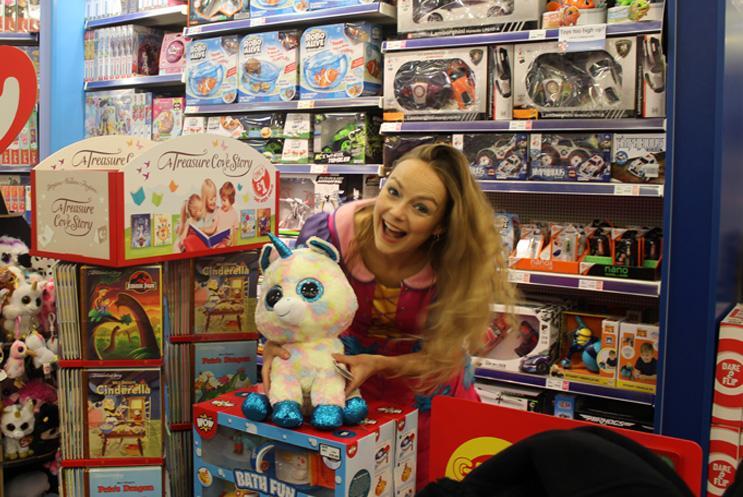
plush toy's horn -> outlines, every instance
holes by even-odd
[[[282,241],[272,233],[268,233],[268,237],[276,248],[281,258],[287,258],[291,256],[292,252],[290,248]]]

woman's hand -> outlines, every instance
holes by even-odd
[[[270,388],[270,375],[272,363],[274,358],[277,357],[287,361],[290,357],[290,353],[283,347],[275,342],[267,341],[263,347],[263,354],[262,379],[264,387],[264,393],[267,395]]]
[[[346,388],[346,396],[348,396],[356,390],[370,377],[378,373],[382,370],[381,360],[382,356],[367,354],[353,355],[333,354],[334,361],[347,366],[352,377],[348,382]]]

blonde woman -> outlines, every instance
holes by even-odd
[[[434,144],[417,147],[401,159],[390,175],[377,199],[347,203],[331,214],[321,213],[309,219],[300,233],[298,244],[315,235],[330,241],[340,250],[344,269],[358,298],[359,308],[351,328],[342,336],[347,355],[337,355],[336,360],[349,366],[353,378],[348,385],[349,392],[360,386],[365,398],[415,406],[419,409],[418,489],[428,481],[428,445],[431,398],[435,395],[447,395],[476,400],[469,355],[481,345],[490,320],[489,305],[495,301],[512,303],[514,289],[509,285],[500,238],[495,228],[493,211],[472,176],[462,153],[448,145]],[[264,349],[263,381],[267,385],[272,361],[288,359],[288,351],[269,342]]]

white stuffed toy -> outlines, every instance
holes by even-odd
[[[340,257],[334,245],[315,237],[309,239],[306,248],[291,250],[275,236],[269,234],[274,246],[264,245],[260,260],[263,277],[261,292],[262,297],[256,309],[256,322],[259,332],[269,340],[282,345],[291,355],[288,361],[275,356],[271,365],[269,398],[259,393],[250,393],[243,405],[243,413],[251,420],[264,421],[270,413],[273,422],[281,427],[294,428],[302,424],[305,399],[309,398],[311,405],[311,422],[314,428],[332,430],[344,424],[357,424],[365,418],[368,410],[365,401],[355,394],[347,400],[345,394],[346,379],[337,367],[331,354],[344,352],[339,335],[350,326],[358,306],[355,294],[339,264]],[[271,258],[276,251],[280,257],[271,262]]]
[[[37,325],[37,318],[42,306],[42,297],[44,286],[44,282],[35,281],[31,282],[26,281],[22,281],[15,290],[10,293],[7,289],[0,290],[0,302],[4,296],[8,298],[2,308],[3,326],[6,333],[6,337],[10,340],[15,336],[16,325],[16,321],[20,316],[20,321],[19,328],[22,335],[27,334],[31,329]]]
[[[23,404],[13,404],[4,408],[0,420],[0,429],[4,437],[4,442],[5,456],[11,460],[18,458],[24,458],[34,453],[30,448],[35,424],[33,399],[28,398]]]
[[[57,355],[49,349],[42,335],[36,331],[32,331],[25,339],[26,351],[27,355],[32,357],[34,367],[38,369],[43,368],[44,375],[47,375],[51,373],[52,366],[58,359]]]

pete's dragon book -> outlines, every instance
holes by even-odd
[[[256,341],[251,341],[234,342],[194,343],[193,361],[194,365],[194,391],[193,404],[209,400],[228,392],[247,387],[256,382]]]

